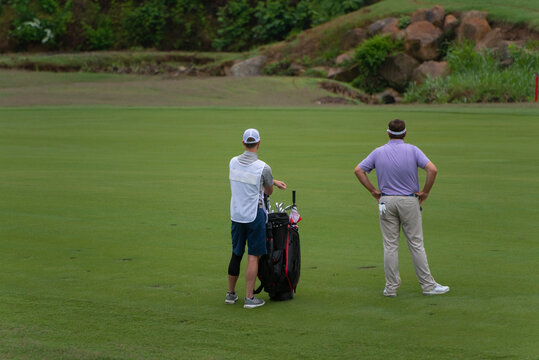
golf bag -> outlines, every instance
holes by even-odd
[[[255,294],[260,293],[263,288],[268,293],[271,300],[280,301],[292,299],[300,277],[301,262],[300,245],[300,240],[297,225],[290,222],[289,216],[286,212],[268,213],[268,221],[266,231],[266,242],[267,254],[260,257],[258,269],[258,275],[261,285],[255,290]]]

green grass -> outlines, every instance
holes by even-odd
[[[538,108],[530,105],[482,107],[386,107],[345,109],[163,108],[105,108],[101,107],[0,109],[0,237],[0,359],[298,359],[537,359],[539,307],[537,260],[539,172],[537,165]],[[302,277],[294,301],[269,304],[253,311],[224,304],[228,258],[230,253],[227,166],[229,158],[241,152],[241,132],[252,125],[262,132],[261,158],[270,164],[276,177],[298,191],[303,259]],[[405,244],[401,247],[401,276],[404,282],[396,299],[383,298],[383,264],[376,203],[354,178],[353,168],[370,150],[386,141],[386,123],[397,116],[407,121],[410,142],[420,146],[438,167],[439,177],[423,212],[426,250],[435,280],[451,286],[451,293],[438,297],[422,297]],[[271,200],[290,202],[291,192],[277,192]],[[242,276],[238,291],[245,291]]]

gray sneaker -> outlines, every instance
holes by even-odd
[[[383,294],[384,296],[389,297],[396,297],[397,295],[397,293],[395,292],[391,292],[387,290],[389,289],[385,288],[384,287]]]
[[[234,304],[238,299],[238,297],[236,293],[233,293],[227,292],[225,299],[225,304]]]
[[[245,308],[249,309],[259,307],[264,305],[265,304],[264,300],[253,297],[252,299],[246,298],[245,297],[244,308]]]

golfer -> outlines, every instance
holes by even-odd
[[[379,212],[380,226],[383,239],[384,254],[385,288],[382,295],[389,297],[396,297],[398,288],[401,284],[398,266],[398,250],[401,226],[408,243],[416,273],[424,295],[435,295],[447,293],[450,287],[437,284],[430,273],[423,241],[421,206],[428,197],[437,175],[437,168],[425,155],[420,149],[413,145],[404,143],[404,139],[407,133],[404,120],[396,119],[390,122],[388,128],[389,142],[373,151],[355,168],[354,172],[360,182],[372,195],[379,202]],[[426,170],[426,180],[423,189],[419,192],[418,167]],[[375,168],[379,190],[371,183],[367,175]]]
[[[258,270],[259,257],[267,253],[266,246],[266,227],[267,217],[263,204],[263,193],[269,195],[273,194],[274,185],[283,190],[287,189],[283,181],[274,180],[269,166],[258,158],[257,153],[261,141],[259,133],[256,129],[247,129],[244,133],[242,142],[245,148],[244,153],[231,159],[229,176],[231,188],[231,219],[232,253],[228,270],[228,290],[225,300],[225,304],[234,304],[238,299],[235,289],[240,271],[240,265],[245,249],[246,241],[248,248],[248,262],[245,276],[246,280],[246,293],[244,301],[244,308],[252,308],[263,306],[265,302],[261,299],[255,298],[253,292]]]

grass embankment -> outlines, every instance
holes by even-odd
[[[218,68],[220,64],[230,61],[238,57],[238,54],[224,53],[206,53],[171,51],[160,52],[156,51],[101,51],[97,52],[63,53],[39,53],[35,54],[27,53],[0,54],[0,68],[7,69],[20,69],[38,71],[71,72],[75,71],[121,73],[148,74],[153,75],[162,73],[187,72],[192,69],[210,72],[212,68]]]
[[[537,207],[539,170],[536,163],[539,112],[536,108],[508,107],[396,107],[341,109],[109,109],[96,107],[23,109],[0,109],[0,192],[1,253],[0,270],[0,354],[7,359],[171,359],[186,358],[209,359],[285,358],[324,359],[481,359],[504,358],[529,359],[537,357],[539,299],[536,291],[538,247]],[[275,176],[298,191],[303,259],[302,276],[295,299],[247,312],[240,305],[224,306],[228,257],[230,253],[227,166],[229,158],[241,152],[240,133],[249,126],[260,128],[263,140],[259,155],[271,165]],[[388,120],[397,117],[407,120],[410,142],[419,145],[440,169],[436,185],[423,210],[425,242],[432,271],[437,281],[451,286],[451,293],[438,297],[422,297],[404,241],[401,250],[402,286],[396,299],[383,298],[384,274],[376,203],[351,174],[354,167],[370,150],[388,140],[385,131]],[[291,192],[276,192],[272,200],[290,202]],[[242,277],[238,291],[244,292]]]

